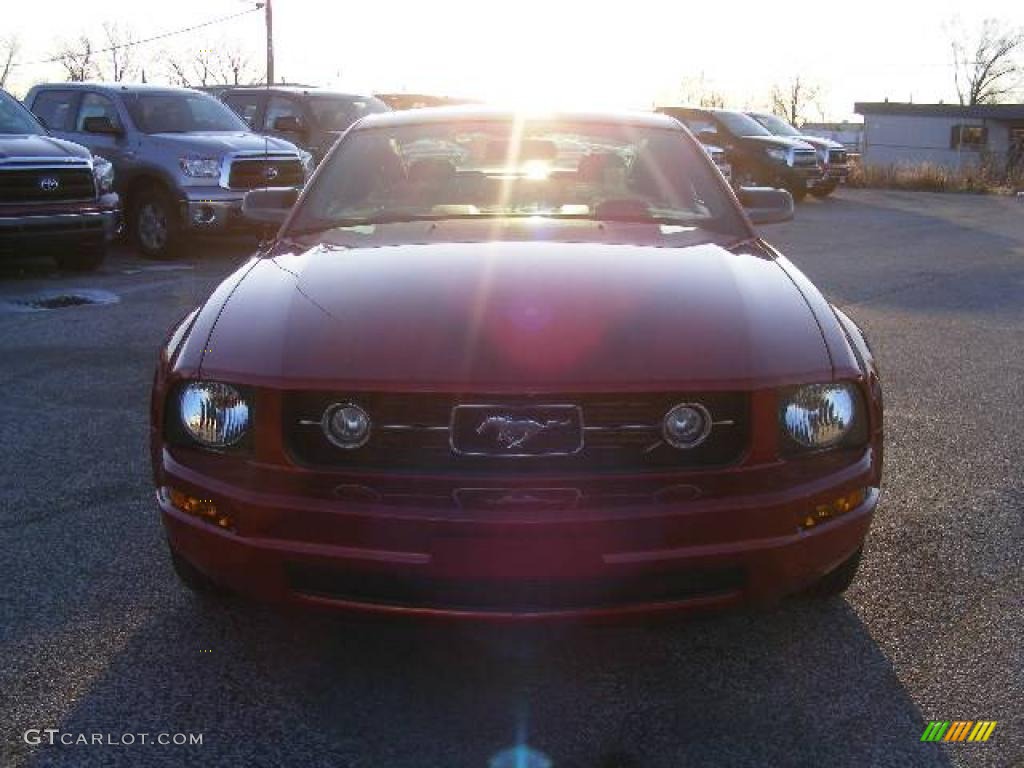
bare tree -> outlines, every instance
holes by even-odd
[[[98,67],[102,78],[116,82],[121,82],[134,76],[137,69],[135,58],[135,37],[131,30],[123,29],[116,23],[104,22],[103,27],[107,44],[105,52],[109,67]]]
[[[211,49],[198,49],[190,56],[174,53],[164,52],[161,57],[167,69],[167,75],[172,84],[184,87],[200,87],[213,84],[217,77],[217,58]]]
[[[20,49],[20,41],[17,36],[13,35],[0,39],[0,88],[4,87],[13,67],[14,60]]]
[[[256,73],[253,63],[249,55],[242,50],[238,45],[226,43],[218,46],[216,56],[218,67],[218,76],[222,84],[236,85],[251,84],[255,81]]]
[[[984,20],[976,37],[961,34],[951,40],[956,91],[961,105],[991,104],[1000,102],[1018,87],[1024,70],[1020,58],[1024,50],[1024,28],[1009,29],[1002,27],[998,21],[992,18]]]
[[[817,100],[819,93],[819,88],[804,81],[798,74],[786,84],[773,86],[771,93],[772,112],[777,116],[784,119],[795,125],[800,122],[806,109]]]
[[[63,67],[68,81],[75,82],[85,81],[99,73],[94,58],[94,50],[92,42],[86,35],[82,35],[77,41],[70,43],[64,43],[56,55],[58,63]]]
[[[681,82],[679,90],[680,99],[683,104],[708,108],[722,108],[726,106],[724,96],[709,83],[703,72],[697,77],[688,77]]]

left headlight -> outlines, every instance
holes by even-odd
[[[209,381],[198,381],[187,384],[181,391],[179,402],[179,412],[182,425],[187,433],[197,442],[206,447],[221,448],[236,444],[245,434],[249,425],[250,407],[243,395],[231,385]]]
[[[93,161],[93,172],[97,188],[100,194],[105,194],[111,192],[113,188],[114,178],[114,168],[111,162],[99,155],[94,155],[92,159]]]
[[[184,174],[189,177],[206,178],[216,178],[220,176],[221,162],[219,158],[201,157],[183,157],[179,159],[179,166]]]
[[[803,448],[818,449],[833,447],[849,436],[863,417],[860,413],[860,397],[853,383],[837,383],[806,385],[783,394],[780,404],[780,425],[786,436]]]
[[[768,157],[776,161],[785,163],[788,159],[788,153],[786,149],[777,147],[768,147],[765,151]]]

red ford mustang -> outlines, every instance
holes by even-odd
[[[853,578],[879,493],[882,459],[882,399],[877,369],[862,333],[786,259],[757,237],[751,224],[792,216],[792,199],[780,190],[742,190],[744,209],[700,146],[680,123],[661,115],[521,116],[474,107],[374,115],[358,123],[337,143],[297,202],[293,190],[252,191],[244,207],[250,218],[283,223],[275,240],[237,270],[174,329],[160,355],[152,399],[152,456],[157,495],[176,571],[193,589],[225,589],[263,599],[376,611],[489,618],[594,617],[765,601],[800,591],[824,596],[845,590]]]

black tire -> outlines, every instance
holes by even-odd
[[[835,181],[830,181],[815,186],[810,190],[812,195],[820,199],[823,199],[827,197],[835,190],[837,185]]]
[[[71,252],[62,252],[54,256],[58,268],[64,271],[75,272],[89,272],[94,271],[103,263],[107,254],[107,247],[105,243],[81,245]]]
[[[171,549],[170,552],[173,568],[181,583],[194,593],[205,596],[222,596],[225,592],[224,588],[219,585]]]
[[[139,252],[146,257],[156,259],[168,259],[177,256],[182,245],[183,235],[178,207],[170,194],[160,187],[150,186],[143,188],[135,194],[130,207],[130,225],[132,241]]]
[[[863,551],[863,546],[845,561],[808,588],[805,592],[805,596],[816,599],[825,599],[842,594],[852,583],[858,571]]]

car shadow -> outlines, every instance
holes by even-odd
[[[57,727],[68,733],[202,733],[202,746],[97,748],[50,746],[37,747],[27,765],[86,765],[86,757],[110,765],[173,765],[488,766],[495,755],[519,743],[550,759],[551,768],[627,768],[700,765],[882,765],[949,766],[942,747],[919,742],[925,723],[889,663],[847,601],[812,602],[792,600],[774,608],[639,626],[605,627],[490,627],[353,620],[334,616],[282,613],[243,604],[213,605],[189,596],[142,628],[80,697],[75,708]],[[523,760],[515,766],[544,765]]]

